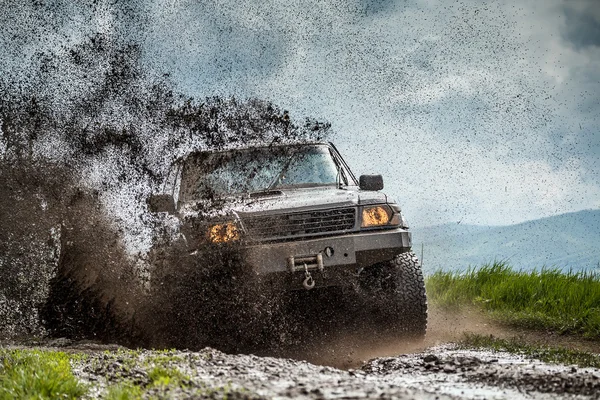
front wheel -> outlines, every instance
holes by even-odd
[[[424,337],[427,327],[427,301],[423,275],[419,261],[415,254],[411,252],[407,252],[398,255],[388,262],[374,265],[367,268],[363,271],[359,285],[362,296],[363,309],[366,321],[377,332],[419,339]]]

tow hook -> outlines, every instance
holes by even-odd
[[[308,270],[306,263],[304,263],[305,274],[305,278],[303,282],[303,287],[307,290],[313,289],[315,285],[315,282],[311,274]]]

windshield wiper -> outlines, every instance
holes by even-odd
[[[263,192],[267,192],[272,190],[276,185],[278,180],[280,180],[289,167],[296,154],[294,152],[286,162],[281,170],[270,183],[266,188],[261,191]]]

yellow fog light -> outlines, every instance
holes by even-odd
[[[361,227],[370,227],[386,225],[390,222],[391,214],[392,214],[388,207],[382,206],[376,206],[372,207],[365,207],[362,212],[362,222]]]
[[[208,237],[211,242],[216,243],[221,243],[233,241],[240,239],[240,233],[238,227],[232,222],[227,223],[211,225],[208,230]]]

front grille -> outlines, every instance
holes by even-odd
[[[244,225],[250,237],[256,239],[285,239],[298,236],[306,236],[333,233],[354,229],[356,209],[351,207],[327,210],[302,212],[275,215],[246,217],[242,219]]]

